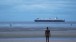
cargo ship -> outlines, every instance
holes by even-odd
[[[37,18],[37,19],[33,21],[38,22],[65,22],[65,20],[56,18],[54,19],[49,18],[51,19],[41,19]]]

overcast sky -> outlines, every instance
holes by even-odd
[[[53,18],[58,17],[60,19],[65,19],[67,21],[76,21],[76,0],[0,0],[0,21],[32,21],[37,18]]]

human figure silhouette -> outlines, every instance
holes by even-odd
[[[12,27],[12,24],[10,24],[10,27]]]
[[[49,31],[48,26],[45,31],[46,41],[47,42],[49,42],[50,30]]]

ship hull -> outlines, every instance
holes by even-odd
[[[35,20],[35,22],[65,22],[65,20]]]

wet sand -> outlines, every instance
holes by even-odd
[[[45,31],[44,30],[26,30],[26,31],[23,29],[21,28],[21,29],[13,29],[13,31],[9,29],[3,29],[3,31],[0,31],[0,42],[47,42],[45,41]],[[76,30],[65,30],[65,31],[58,31],[58,30],[57,31],[52,31],[50,33],[51,34],[51,37],[50,37],[50,42],[76,42]],[[22,30],[21,30],[22,29]]]
[[[9,32],[0,32],[0,38],[25,38],[28,37],[26,38],[33,37],[45,37],[45,31],[11,31]],[[74,37],[75,39],[76,35],[76,30],[72,30],[74,31],[70,30],[68,31],[50,31],[50,36],[53,37],[66,37],[64,38],[70,37]]]
[[[45,39],[46,38],[5,38],[1,39],[0,37],[0,42],[46,42]],[[76,38],[50,38],[50,42],[76,42]]]

